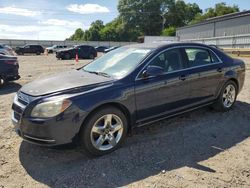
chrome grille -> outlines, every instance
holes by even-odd
[[[12,120],[18,123],[21,119],[22,116],[25,109],[29,103],[29,97],[26,95],[20,92],[18,92],[15,97],[14,100],[12,107]]]

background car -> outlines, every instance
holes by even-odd
[[[40,45],[35,45],[32,44],[23,46],[19,47],[16,47],[15,51],[18,55],[29,54],[34,54],[39,55],[43,53],[44,53],[44,48]]]
[[[1,55],[0,53],[0,86],[4,84],[4,83],[9,81],[18,80],[20,77],[18,72],[19,66],[18,62],[17,57],[11,56]]]
[[[13,49],[9,46],[5,44],[0,44],[0,54],[5,55],[14,55],[14,53]]]
[[[105,50],[109,48],[105,46],[98,46],[94,48],[98,51],[97,52],[105,53],[104,52]]]
[[[54,53],[58,51],[59,50],[67,48],[67,46],[65,45],[54,45],[50,47],[47,47],[46,49],[48,53]]]
[[[104,50],[104,53],[107,53],[116,49],[120,47],[118,46],[114,46],[112,47],[111,47],[107,49]]]
[[[58,59],[67,60],[76,58],[76,54],[78,54],[78,58],[81,59],[95,59],[93,58],[97,57],[97,52],[95,48],[91,46],[87,45],[78,45],[68,49],[62,50],[60,50],[56,52],[56,56]]]

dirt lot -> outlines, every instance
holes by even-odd
[[[226,113],[219,113],[207,108],[202,109],[146,127],[137,129],[132,137],[129,137],[120,149],[109,155],[97,158],[88,157],[80,148],[64,147],[53,149],[39,147],[24,142],[15,134],[11,121],[10,112],[12,100],[16,91],[24,84],[45,75],[82,66],[86,61],[80,61],[77,65],[72,61],[58,61],[52,55],[48,56],[19,56],[21,79],[0,89],[0,187],[118,187],[122,186],[133,187],[228,187],[250,187],[250,81],[250,72],[248,67],[245,85],[233,110]],[[250,64],[250,59],[245,59]]]

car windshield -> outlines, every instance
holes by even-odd
[[[124,47],[117,49],[107,54],[100,57],[84,67],[83,68],[84,71],[95,73],[100,73],[111,76],[112,77],[116,79],[119,79],[125,76],[133,70],[140,62],[151,50],[149,49],[132,48],[128,47]]]

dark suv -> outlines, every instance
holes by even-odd
[[[40,55],[42,53],[44,53],[44,48],[40,45],[26,45],[24,46],[18,47],[17,46],[15,51],[18,55],[22,55],[26,53],[30,53]]]
[[[76,57],[76,54],[78,54],[78,58],[85,59],[89,58],[90,59],[95,59],[93,58],[97,57],[97,52],[95,48],[91,46],[85,45],[78,45],[68,49],[57,51],[56,53],[56,57],[59,59],[68,59],[66,60],[72,59]]]

